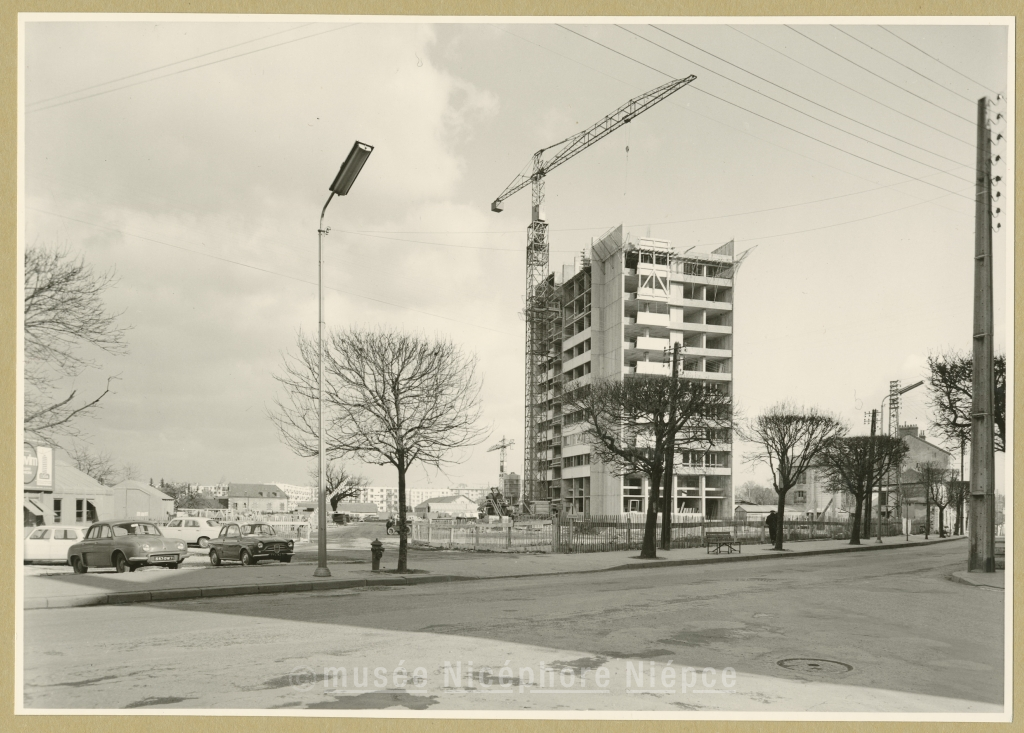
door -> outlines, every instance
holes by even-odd
[[[113,544],[113,536],[109,525],[98,525],[90,528],[86,547],[83,552],[86,564],[90,567],[111,567],[111,552]]]
[[[37,529],[31,533],[25,542],[25,551],[24,560],[38,561],[50,559],[51,552],[50,549],[52,530],[48,529]]]
[[[169,522],[164,529],[164,535],[169,537],[178,538],[182,538],[182,531],[181,529],[183,521],[182,519],[174,519]]]
[[[224,538],[224,555],[226,559],[238,560],[240,556],[241,544],[241,536],[239,527],[236,525],[229,525]]]
[[[61,561],[66,562],[69,548],[81,539],[81,533],[76,529],[65,528],[67,529],[54,529],[54,537],[50,545],[51,551],[51,559],[55,561]]]
[[[200,522],[196,519],[187,519],[183,521],[185,528],[183,534],[184,539],[189,543],[196,543],[200,534]]]

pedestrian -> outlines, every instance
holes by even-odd
[[[778,522],[778,516],[776,511],[772,510],[768,515],[765,522],[769,530],[770,541],[773,546],[776,540]]]

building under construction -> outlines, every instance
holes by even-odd
[[[529,343],[533,352],[532,399],[527,409],[526,465],[531,472],[523,478],[528,499],[586,515],[607,515],[647,511],[648,483],[643,475],[618,476],[610,467],[591,460],[591,450],[582,437],[582,416],[562,413],[562,391],[569,382],[585,385],[596,379],[628,379],[635,374],[671,375],[671,348],[681,343],[679,378],[718,382],[732,393],[733,363],[732,341],[734,275],[738,264],[731,242],[707,254],[676,254],[666,241],[644,238],[624,240],[621,226],[593,242],[589,257],[563,269],[561,279],[552,273],[531,292],[533,303],[545,303],[544,316],[531,318]],[[732,434],[727,441],[717,443],[711,451],[684,451],[676,453],[673,486],[674,510],[714,518],[731,518],[733,510],[732,473]]]

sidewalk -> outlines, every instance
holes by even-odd
[[[77,575],[24,576],[24,609],[35,609],[173,600],[192,598],[341,589],[377,585],[400,585],[628,570],[745,561],[772,560],[848,552],[861,552],[916,547],[960,540],[964,537],[933,539],[893,537],[878,545],[872,539],[857,547],[844,540],[791,542],[782,553],[772,550],[766,545],[744,545],[739,553],[709,556],[702,547],[661,551],[657,560],[640,560],[638,550],[577,554],[519,554],[434,550],[410,552],[410,574],[394,575],[397,551],[387,554],[382,567],[390,572],[375,573],[369,569],[369,560],[346,559],[329,563],[332,578],[314,578],[312,563],[294,562],[290,564],[269,563],[245,567],[233,563],[215,567],[197,564],[174,570],[155,568],[120,574],[108,570]]]

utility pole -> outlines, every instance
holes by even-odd
[[[984,97],[978,100],[975,239],[973,348],[971,491],[969,525],[970,529],[968,571],[995,573],[994,521],[995,517],[994,494],[994,440],[993,279],[992,248],[993,215],[999,213],[999,207],[993,208],[993,184],[1001,181],[1000,176],[992,177],[992,166],[1000,158],[992,159],[992,144],[1003,137],[991,128],[1002,123],[1004,115],[994,108],[1003,102],[1002,94],[994,101]]]
[[[666,551],[670,549],[671,541],[671,534],[674,474],[674,455],[675,429],[669,431],[666,449],[665,466],[664,496],[662,498],[662,526],[661,549]],[[677,341],[673,346],[672,367],[672,382],[675,387],[678,377],[680,349],[681,344]],[[671,401],[669,408],[669,422],[670,428],[675,422],[675,402]]]
[[[873,489],[874,477],[874,450],[878,410],[872,409],[869,414],[870,416],[870,433],[867,458],[868,467],[867,486],[867,494],[870,496]],[[881,544],[881,519],[882,515],[881,506],[881,477],[879,477],[879,484],[878,488],[879,492],[877,514],[877,542]]]

